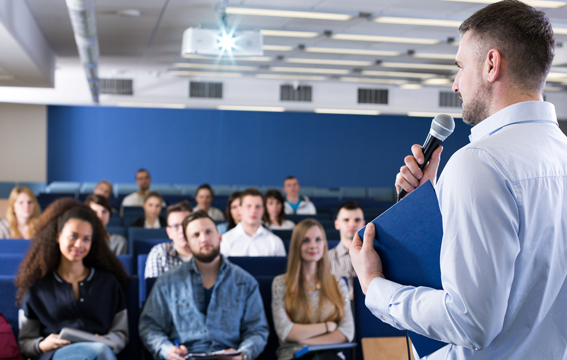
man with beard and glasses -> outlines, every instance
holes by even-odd
[[[139,334],[145,346],[152,354],[155,359],[180,359],[188,353],[231,352],[240,352],[239,357],[219,357],[219,359],[247,360],[256,358],[263,350],[267,341],[269,330],[257,281],[248,273],[227,261],[220,253],[221,236],[217,231],[215,221],[204,211],[196,211],[183,220],[183,229],[193,257],[190,261],[168,271],[158,278],[150,294],[140,317]]]
[[[417,167],[424,159],[420,146],[415,145],[396,179],[396,188],[410,192],[429,179],[435,186],[442,216],[443,232],[440,256],[442,289],[406,286],[385,279],[379,257],[372,245],[376,230],[372,224],[368,226],[363,241],[356,235],[350,249],[353,264],[366,296],[366,304],[375,316],[397,328],[410,330],[448,344],[424,358],[430,359],[567,359],[567,230],[567,139],[558,126],[554,106],[543,101],[543,91],[554,55],[555,41],[553,29],[548,18],[543,12],[516,0],[506,0],[486,6],[463,22],[459,30],[462,37],[455,61],[459,69],[452,89],[463,98],[463,120],[472,126],[470,144],[457,151],[449,160],[437,184],[435,184],[441,149],[435,151],[428,165],[422,171]]]

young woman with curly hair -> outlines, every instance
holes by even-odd
[[[18,287],[17,298],[22,307],[19,312],[20,331],[18,341],[22,353],[26,358],[39,359],[113,359],[127,344],[129,334],[124,291],[128,278],[120,262],[112,253],[107,243],[107,233],[94,211],[70,198],[57,200],[47,208],[39,219],[36,232],[31,242],[31,246],[20,266],[15,282]],[[115,346],[110,346],[96,342],[86,342],[72,343],[58,338],[58,333],[65,327],[77,329],[99,335],[111,341]]]
[[[8,238],[19,239],[30,239],[34,234],[36,227],[36,223],[40,214],[40,207],[34,193],[28,188],[24,186],[16,186],[11,192],[8,200],[6,214],[5,218],[0,219],[0,239]]]
[[[287,273],[276,277],[272,285],[272,310],[275,329],[280,341],[280,346],[277,350],[278,360],[285,360],[294,358],[294,353],[306,345],[332,344],[352,341],[354,334],[354,323],[349,298],[349,293],[346,283],[342,278],[333,276],[331,273],[328,256],[328,248],[324,229],[316,219],[305,219],[297,224],[292,233],[288,262]],[[307,359],[341,359],[335,350],[312,353],[301,357]]]

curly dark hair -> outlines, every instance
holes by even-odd
[[[108,245],[108,235],[103,225],[94,212],[89,206],[83,205],[71,198],[61,198],[52,203],[39,218],[36,232],[31,241],[31,245],[20,266],[14,283],[19,288],[16,296],[17,303],[21,303],[25,294],[35,282],[58,268],[61,257],[61,252],[57,241],[58,236],[68,219],[79,219],[90,223],[93,231],[90,251],[83,260],[83,264],[87,267],[92,267],[112,273],[125,291],[128,280],[128,276],[118,258],[113,254]]]

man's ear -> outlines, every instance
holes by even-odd
[[[490,49],[488,53],[485,60],[484,72],[483,76],[488,82],[493,83],[498,79],[500,72],[502,64],[502,59],[501,55],[498,50],[494,49]]]

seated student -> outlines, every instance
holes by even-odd
[[[85,205],[89,206],[97,215],[97,216],[102,223],[105,229],[109,223],[110,217],[112,211],[112,207],[108,199],[100,195],[89,195],[85,201]],[[107,232],[108,238],[108,244],[110,248],[115,255],[120,255],[127,254],[127,250],[128,244],[127,240],[122,236],[118,234],[111,234]]]
[[[213,190],[209,184],[203,184],[198,187],[195,195],[195,199],[197,203],[194,211],[202,210],[208,213],[211,218],[216,221],[224,221],[225,217],[221,210],[217,208],[211,206],[214,196]]]
[[[223,235],[223,241],[221,245],[221,251],[224,256],[286,256],[285,248],[282,240],[267,229],[262,226],[262,216],[264,212],[263,198],[261,193],[256,189],[250,188],[240,193],[240,209],[241,221],[237,226]]]
[[[163,199],[159,193],[155,192],[149,192],[142,206],[144,210],[145,216],[138,218],[132,222],[131,227],[143,227],[149,229],[154,229],[161,228],[167,226],[167,220],[160,216],[160,214],[162,209]]]
[[[225,211],[225,214],[227,221],[217,225],[217,230],[218,228],[219,233],[223,234],[232,229],[240,222],[240,192],[238,191],[231,194],[228,199],[227,204]]]
[[[240,356],[225,359],[255,359],[263,350],[267,341],[269,330],[257,281],[248,273],[226,260],[219,252],[222,235],[218,234],[215,223],[205,211],[196,211],[183,220],[183,230],[193,256],[191,260],[165,273],[158,278],[150,294],[140,317],[139,328],[140,338],[155,359],[179,359],[187,353],[221,351],[240,352]]]
[[[364,214],[360,204],[356,201],[347,201],[339,206],[336,220],[335,221],[335,227],[340,233],[340,243],[334,248],[329,251],[329,259],[332,273],[338,276],[348,278],[349,291],[352,300],[353,296],[353,279],[356,275],[351,260],[349,253],[350,246],[355,235],[358,230],[365,226]]]
[[[299,196],[300,187],[297,178],[293,176],[288,176],[284,181],[284,186],[283,190],[286,195],[285,209],[285,213],[289,215],[314,215],[317,213],[314,205],[307,196]]]
[[[266,191],[265,200],[265,210],[263,218],[264,226],[271,230],[291,230],[295,227],[295,223],[289,220],[285,220],[285,214],[283,205],[285,201],[282,194],[278,190],[273,189]]]
[[[272,309],[275,329],[281,344],[276,353],[279,360],[285,360],[294,358],[294,353],[306,345],[331,344],[335,343],[350,342],[354,336],[354,323],[349,298],[348,290],[344,280],[331,274],[327,253],[328,248],[324,230],[320,223],[314,219],[305,219],[297,224],[292,234],[287,272],[275,278],[272,285]],[[307,359],[343,359],[334,351],[326,351],[319,354],[309,354],[301,357]]]
[[[150,191],[151,178],[149,172],[145,169],[141,169],[136,172],[136,183],[139,189],[137,192],[130,194],[125,197],[122,202],[122,207],[127,206],[142,206],[146,198]]]
[[[156,245],[150,250],[146,263],[144,277],[147,278],[153,278],[158,277],[165,272],[174,267],[190,260],[192,255],[184,235],[182,225],[183,220],[194,210],[188,201],[184,200],[176,204],[172,205],[167,208],[167,224],[166,231],[171,242],[166,242]]]
[[[34,236],[36,223],[40,213],[40,207],[34,194],[30,189],[24,186],[17,186],[11,190],[7,204],[6,217],[0,220],[0,239],[29,239]]]
[[[68,360],[75,359],[79,360],[112,359],[125,347],[129,339],[128,318],[124,292],[128,279],[120,261],[113,254],[105,243],[106,231],[94,212],[88,207],[68,198],[57,200],[49,206],[39,220],[37,230],[30,248],[20,266],[15,282],[18,287],[17,300],[22,306],[19,312],[19,334],[18,341],[22,354],[27,358],[39,359]],[[65,327],[77,329],[102,336],[116,344],[111,347],[101,343],[80,342],[71,344],[68,340],[58,339],[58,333]]]
[[[93,195],[100,195],[106,198],[106,199],[110,199],[113,190],[112,185],[109,181],[103,180],[97,184],[93,190]]]

